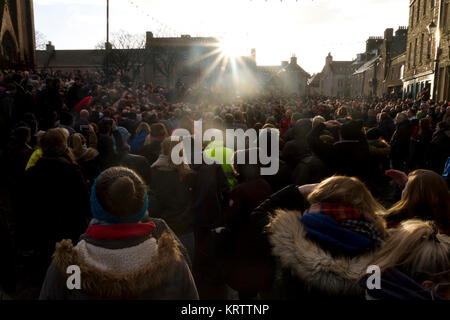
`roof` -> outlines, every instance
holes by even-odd
[[[357,74],[362,73],[369,69],[375,62],[376,61],[382,57],[380,56],[378,56],[374,58],[365,63],[354,72],[354,74]]]
[[[320,83],[320,81],[322,77],[322,73],[318,73],[314,75],[313,74],[312,78],[309,79],[308,84],[309,85],[319,85]]]
[[[308,73],[296,63],[291,63],[285,67],[286,71],[295,71],[303,73],[308,79],[311,75]]]
[[[352,68],[352,65],[354,61],[331,61],[330,64],[330,68],[333,73],[338,74],[345,74],[351,72]]]
[[[36,50],[37,63],[38,67],[50,68],[67,67],[92,67],[101,66],[103,62],[103,58],[104,50],[56,50],[52,51],[40,50]]]

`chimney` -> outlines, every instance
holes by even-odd
[[[50,40],[48,44],[46,44],[46,51],[50,52],[55,51],[55,47]]]
[[[291,64],[295,64],[296,66],[297,62],[297,57],[294,55],[296,54],[292,55],[290,62]]]
[[[333,56],[332,58],[331,51],[326,58],[326,64],[328,64],[332,62],[333,60]]]
[[[387,28],[384,33],[384,39],[388,41],[391,41],[393,39],[394,33],[394,29],[392,28]]]
[[[150,48],[152,39],[153,39],[153,33],[149,31],[147,31],[146,34],[146,42],[145,46],[146,48]]]

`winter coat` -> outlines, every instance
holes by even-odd
[[[366,275],[360,282],[361,287],[366,290],[366,300],[399,300],[403,301],[428,300],[442,300],[441,297],[434,295],[420,284],[398,269],[393,268],[383,272],[381,276],[380,289],[367,289],[367,280],[370,275]]]
[[[64,239],[71,239],[75,242],[86,228],[90,213],[89,193],[83,176],[79,168],[64,158],[49,158],[43,157],[37,161],[36,165],[30,168],[25,174],[17,200],[15,216],[17,225],[17,234],[19,247],[24,250],[30,250],[34,252],[32,266],[30,266],[35,273],[37,281],[42,281],[54,250],[55,243]]]
[[[331,175],[329,168],[316,156],[312,155],[304,158],[299,162],[294,171],[292,177],[292,181],[294,184],[301,185],[316,183],[320,182]]]
[[[392,119],[388,119],[388,120],[383,121],[378,124],[378,128],[381,132],[383,139],[387,141],[391,141],[391,139],[395,131],[395,124],[393,120]]]
[[[301,212],[297,211],[279,210],[268,227],[268,238],[272,248],[272,253],[277,261],[273,287],[270,292],[263,294],[263,298],[282,299],[294,299],[310,297],[336,297],[363,298],[364,292],[357,282],[365,274],[367,267],[373,256],[372,252],[351,257],[338,255],[325,249],[316,242],[310,239],[304,226],[300,221]]]
[[[257,275],[260,271],[264,272],[264,268],[260,268],[260,265],[265,262],[264,258],[252,244],[253,240],[253,233],[248,231],[252,229],[250,217],[252,211],[271,195],[272,189],[264,179],[260,178],[239,184],[233,189],[231,193],[229,206],[225,214],[225,222],[229,232],[229,244],[227,256],[224,267],[226,271],[225,276],[227,282],[230,287],[240,292],[254,291],[255,294],[258,287],[258,282],[254,283],[250,279],[259,279]]]
[[[129,144],[131,149],[131,153],[138,154],[141,149],[143,146],[146,138],[148,134],[146,131],[143,131],[137,135],[136,136]]]
[[[149,144],[145,145],[140,149],[139,154],[145,157],[146,157],[149,162],[151,166],[158,158],[161,151],[161,143],[162,141],[158,139],[151,139]]]
[[[194,195],[193,191],[195,184],[195,174],[190,174],[181,181],[179,173],[175,170],[167,170],[160,167],[155,167],[155,162],[151,169],[151,179],[149,185],[150,190],[149,197],[149,207],[148,211],[150,217],[160,218],[164,219],[177,236],[181,236],[193,231],[194,219],[194,213],[193,209]]]
[[[431,141],[429,160],[430,158],[430,163],[432,170],[439,174],[442,174],[445,164],[447,160],[450,155],[450,131],[441,131],[436,132]]]
[[[163,221],[159,219],[149,220],[156,224],[156,231],[142,235],[112,240],[108,239],[99,239],[84,233],[75,247],[70,240],[63,240],[57,244],[52,263],[49,268],[40,295],[40,300],[71,300],[122,299],[145,300],[153,299],[164,300],[198,300],[198,295],[188,261],[184,255],[184,250],[178,240]],[[81,283],[81,289],[75,289],[69,290],[66,285],[67,278],[71,275],[65,272],[70,265],[76,265],[80,267]],[[133,226],[138,224],[128,224],[128,228]]]
[[[411,133],[412,133],[412,127],[409,120],[407,120],[397,125],[396,130],[393,135],[390,142],[391,148],[391,159],[396,160],[404,160],[408,159],[409,153]]]

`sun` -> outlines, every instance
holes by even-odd
[[[221,39],[220,44],[220,50],[223,56],[227,57],[228,58],[235,58],[239,56],[241,56],[245,54],[244,50],[245,46],[245,44],[238,40],[230,37],[225,38]]]

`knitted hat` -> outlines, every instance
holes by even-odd
[[[113,167],[106,170],[99,175],[92,186],[90,202],[92,215],[95,219],[109,223],[115,224],[122,223],[137,223],[145,216],[148,206],[148,196],[146,186],[142,179],[132,170],[122,167]]]

